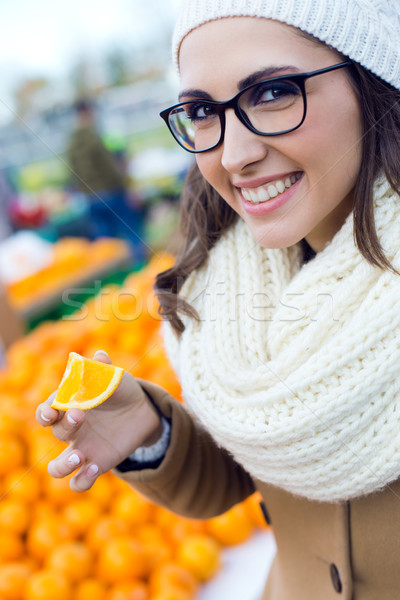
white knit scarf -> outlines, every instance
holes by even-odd
[[[303,267],[300,246],[284,249],[264,249],[256,243],[243,221],[238,220],[221,238],[202,267],[191,275],[183,286],[182,294],[199,312],[201,321],[184,317],[186,328],[179,341],[167,323],[164,328],[167,351],[180,379],[186,404],[221,447],[225,447],[253,477],[309,499],[334,502],[373,492],[400,476],[400,277],[369,265],[356,248],[353,239],[353,222],[351,214],[329,245]],[[400,270],[400,200],[382,180],[375,185],[375,215],[377,232],[385,252],[396,268]]]

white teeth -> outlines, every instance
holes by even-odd
[[[275,185],[278,192],[278,193],[282,193],[285,189],[285,185],[283,181],[282,180],[278,180]]]
[[[273,198],[277,196],[278,195],[278,191],[276,187],[273,185],[269,185],[267,189],[267,190],[269,194],[270,198]]]
[[[270,197],[269,193],[266,189],[262,188],[259,188],[257,193],[259,202],[262,202],[270,199]]]
[[[277,180],[272,184],[271,182],[267,187],[251,188],[242,188],[241,193],[246,200],[254,204],[265,202],[276,197],[290,187],[299,180],[303,173],[300,172],[295,175],[289,176],[284,180]]]
[[[258,203],[259,202],[258,198],[257,191],[250,189],[249,192],[250,192],[250,196],[251,200],[250,201],[254,203]]]

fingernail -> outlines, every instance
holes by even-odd
[[[73,425],[77,424],[77,421],[73,419],[71,415],[69,414],[67,414],[67,421],[71,424]]]
[[[93,476],[94,476],[98,473],[99,469],[97,465],[91,464],[93,465],[90,465],[87,471],[88,475]]]
[[[69,456],[68,461],[71,464],[77,466],[79,463],[80,465],[80,459],[78,455],[77,454],[73,454]]]
[[[100,353],[104,354],[108,359],[109,357],[109,356],[107,352],[103,350],[97,350],[95,353],[95,355],[99,353]]]
[[[42,411],[41,414],[41,419],[46,422],[50,422],[51,420],[50,418],[46,417],[43,413]]]

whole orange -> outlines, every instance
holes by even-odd
[[[23,596],[23,591],[28,577],[31,573],[31,569],[26,565],[20,562],[17,562],[0,565],[0,597],[6,600],[20,600]]]
[[[25,590],[24,600],[72,600],[73,597],[71,587],[67,580],[63,575],[48,569],[44,569],[35,573],[28,579]]]
[[[134,527],[145,522],[150,521],[153,513],[153,506],[150,502],[133,490],[120,494],[113,503],[112,511],[114,515],[124,520],[129,526]]]
[[[105,581],[112,583],[116,583],[123,580],[135,577],[144,577],[148,571],[148,567],[144,553],[141,544],[133,538],[126,535],[116,537],[105,543],[101,549],[98,557],[97,570],[98,576]]]
[[[210,578],[216,573],[220,566],[220,547],[216,541],[209,536],[202,534],[196,534],[188,537],[181,542],[177,549],[177,559],[180,564],[186,568],[200,581],[204,581]]]
[[[86,578],[91,574],[93,565],[93,559],[90,551],[82,542],[77,541],[73,542],[66,542],[54,548],[48,555],[46,559],[46,564],[50,569],[63,574],[71,582],[76,582]]]
[[[0,501],[0,531],[10,531],[18,534],[22,534],[26,531],[30,518],[30,510],[27,504],[18,500],[8,499],[7,497]]]
[[[23,443],[17,436],[10,433],[8,434],[4,433],[0,438],[0,476],[3,476],[13,472],[17,468],[24,464],[25,456],[25,448]]]
[[[178,588],[194,595],[198,586],[198,582],[192,573],[181,565],[173,562],[167,562],[154,569],[149,578],[149,585],[150,589],[153,594],[158,594],[170,588]]]
[[[117,536],[127,533],[127,525],[123,520],[115,516],[108,514],[104,514],[99,517],[98,520],[92,523],[85,536],[85,542],[92,551],[98,553],[105,543],[108,542]]]
[[[110,473],[105,473],[97,479],[95,483],[90,490],[84,492],[84,497],[95,501],[96,504],[104,509],[109,509],[111,506],[115,498],[114,493],[114,482],[115,476]]]
[[[34,558],[41,560],[45,558],[54,547],[64,542],[72,539],[72,533],[70,527],[57,516],[53,515],[49,515],[37,519],[33,522],[28,531],[26,544],[29,552]]]
[[[75,589],[74,594],[74,600],[107,600],[106,584],[94,578],[88,578],[78,583]]]
[[[93,499],[84,497],[79,498],[66,505],[63,511],[63,518],[68,525],[69,525],[77,537],[85,534],[93,523],[97,520],[102,510],[101,508]]]
[[[225,513],[207,521],[207,531],[219,542],[224,545],[233,545],[241,543],[248,539],[252,532],[254,527],[249,515],[245,508],[242,504],[237,504]]]
[[[4,481],[4,493],[6,493],[8,498],[17,499],[24,502],[33,503],[38,499],[41,493],[41,486],[40,471],[27,467],[21,467],[16,468],[10,473],[5,476]]]
[[[11,561],[15,561],[23,557],[25,552],[24,544],[20,535],[10,531],[0,531],[0,564],[5,563]]]

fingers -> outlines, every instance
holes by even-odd
[[[112,362],[110,358],[107,353],[103,350],[99,350],[97,351],[96,351],[93,358],[94,358],[94,360],[108,364],[112,364]]]
[[[48,471],[51,476],[55,478],[62,478],[70,474],[74,471],[80,466],[81,466],[84,459],[83,455],[78,451],[78,450],[69,447],[62,451],[59,456],[48,463]]]
[[[100,474],[99,467],[93,463],[84,463],[84,457],[79,450],[72,448],[67,448],[55,459],[49,462],[48,467],[48,471],[51,476],[55,478],[62,478],[71,474],[77,469],[79,469],[76,475],[71,479],[70,484],[71,489],[76,492],[81,492],[86,491],[91,488]]]
[[[39,405],[36,410],[36,419],[40,425],[45,426],[52,426],[58,419],[62,418],[62,414],[57,410],[50,407],[54,399],[56,392],[52,393],[47,400]]]
[[[83,411],[77,408],[73,408],[63,413],[61,411],[61,418],[53,424],[53,433],[59,440],[68,442],[72,440],[83,423],[85,419],[85,415]]]
[[[81,468],[75,476],[71,479],[70,483],[70,487],[73,491],[78,492],[83,492],[89,490],[93,485],[101,473],[98,466],[94,463],[88,463]]]

